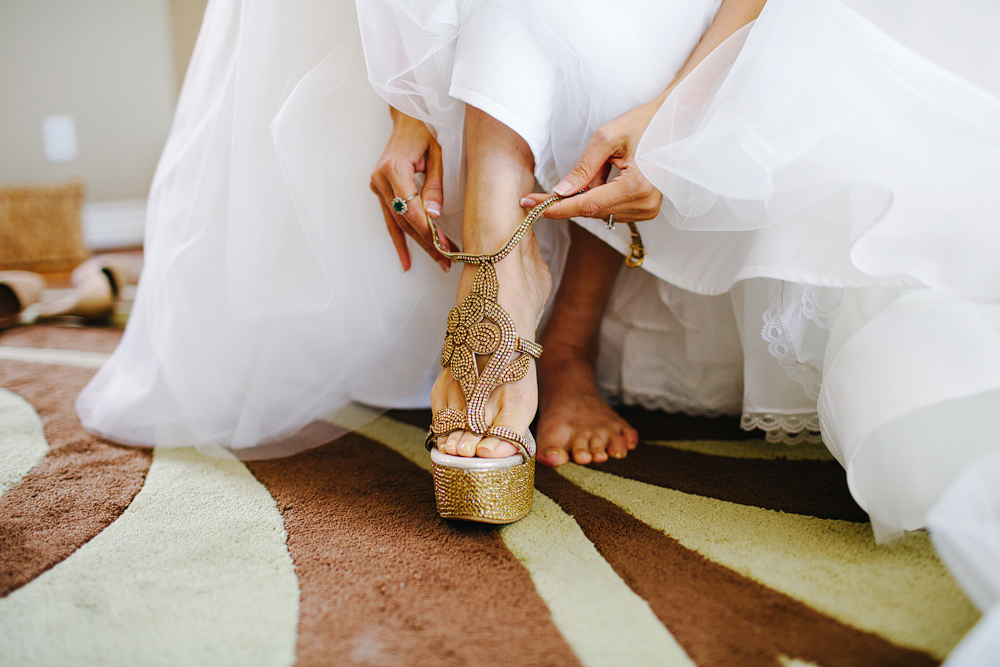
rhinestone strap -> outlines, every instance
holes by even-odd
[[[531,228],[534,223],[548,207],[561,200],[561,196],[553,195],[533,208],[522,221],[506,244],[497,252],[491,255],[478,255],[460,252],[451,252],[445,249],[440,242],[438,230],[432,219],[428,215],[427,219],[435,247],[442,255],[454,261],[459,261],[467,264],[482,265],[487,263],[494,264],[504,259],[519,243]]]
[[[543,350],[542,346],[532,341],[523,338],[519,338],[517,344],[517,351],[527,354],[535,358],[540,358]]]
[[[442,366],[448,368],[461,386],[468,408],[466,413],[449,407],[435,414],[425,440],[428,450],[433,447],[437,437],[464,430],[504,440],[514,445],[527,461],[531,458],[522,435],[510,429],[486,424],[484,413],[489,396],[501,384],[519,381],[528,373],[530,360],[541,356],[543,346],[518,336],[513,320],[498,303],[499,285],[494,265],[505,258],[529,232],[533,224],[547,208],[563,198],[552,196],[533,208],[522,221],[506,244],[493,255],[480,255],[448,251],[441,244],[438,231],[432,219],[427,217],[435,248],[451,260],[479,266],[470,294],[449,313],[446,336],[441,361]],[[480,374],[476,355],[493,355]]]

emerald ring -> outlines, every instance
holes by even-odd
[[[394,198],[391,203],[393,209],[395,213],[402,215],[406,213],[408,209],[407,202],[417,197],[419,193],[415,193],[404,199],[399,197]]]

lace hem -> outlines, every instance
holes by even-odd
[[[663,395],[643,394],[629,391],[621,392],[611,392],[602,387],[602,394],[609,403],[641,407],[647,410],[657,410],[672,413],[682,413],[689,416],[706,417],[734,416],[740,414],[740,406],[729,408],[710,408],[685,400]]]
[[[782,312],[784,305],[783,295],[784,283],[780,281],[772,281],[769,290],[769,307],[763,314],[764,325],[761,331],[762,338],[768,344],[767,351],[792,380],[801,385],[809,398],[817,400],[822,379],[820,371],[809,365],[801,363],[796,359],[796,351],[784,323]],[[801,296],[803,313],[818,326],[828,328],[832,311],[821,309],[817,303],[809,297],[807,291]]]
[[[770,443],[793,445],[808,443],[813,444],[822,443],[818,413],[792,414],[754,413],[744,413],[741,418],[741,429],[749,431],[758,429],[766,432],[765,440]]]

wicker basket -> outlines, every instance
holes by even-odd
[[[75,182],[60,186],[16,187],[0,187],[0,269],[17,269],[41,272],[62,272],[71,270],[87,259],[89,253],[83,241],[80,211],[84,192],[82,183]]]

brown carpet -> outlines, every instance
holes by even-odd
[[[285,459],[221,463],[192,453],[179,458],[113,445],[82,431],[72,401],[94,371],[83,368],[1,359],[0,389],[27,400],[41,418],[50,450],[0,497],[0,663],[142,664],[463,665],[542,665],[691,664],[708,666],[849,665],[937,665],[978,616],[937,559],[926,535],[914,534],[892,547],[875,547],[864,514],[848,495],[843,470],[819,449],[787,450],[755,440],[730,419],[702,419],[623,409],[646,443],[623,461],[554,470],[538,466],[536,507],[527,519],[507,529],[442,521],[436,514],[419,433],[430,417],[427,411],[394,411],[357,433],[338,438],[339,429],[319,421],[308,429],[309,440],[322,446]],[[194,580],[200,567],[237,568],[255,552],[251,546],[261,536],[242,524],[245,514],[268,511],[268,497],[285,531],[267,534],[286,548],[298,586],[298,620],[292,627],[257,633],[231,627],[231,637],[184,642],[225,613],[226,591]],[[143,517],[161,509],[185,539],[173,566],[110,576],[89,592],[57,577],[73,557],[136,504],[138,493],[150,494],[129,520],[142,549]],[[32,326],[0,333],[0,346],[110,352],[121,335],[117,329]],[[206,515],[219,514],[234,528],[225,554],[183,527],[184,517],[169,513],[182,494],[170,485],[198,478],[219,480],[248,494],[227,498],[219,485],[190,500]],[[157,591],[188,590],[204,615],[157,625]],[[70,642],[30,640],[24,628],[43,626],[56,614],[74,628]],[[131,613],[116,593],[116,586],[135,586],[146,606]],[[165,524],[150,520],[147,557],[157,557]],[[264,579],[244,583],[263,597],[284,595]],[[264,647],[249,660],[223,647],[257,645]],[[0,442],[21,442],[0,423]],[[90,557],[111,561],[102,542]],[[644,643],[659,649],[639,660]],[[287,652],[264,650],[285,641]],[[152,614],[141,631],[133,621]]]

